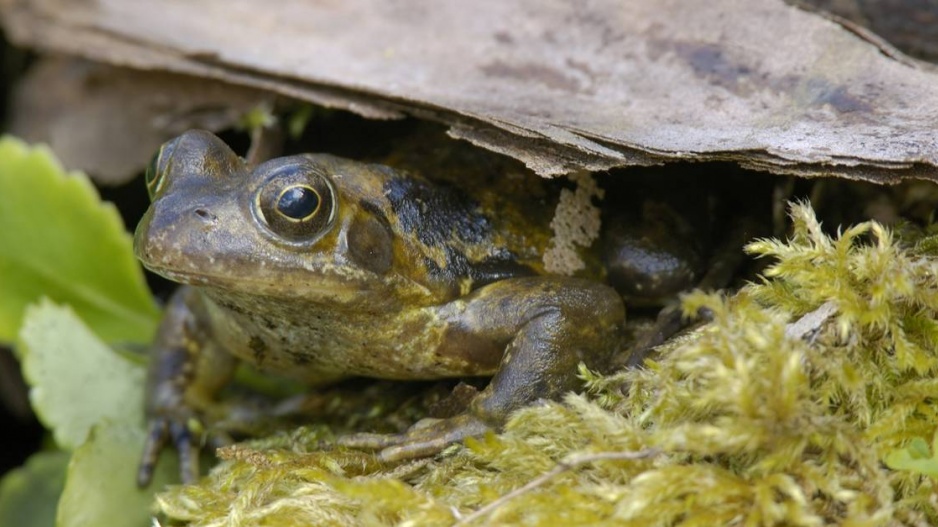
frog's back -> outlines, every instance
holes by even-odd
[[[552,182],[533,175],[518,162],[506,157],[459,144],[437,142],[400,149],[400,154],[384,159],[376,168],[385,170],[388,176],[384,189],[402,233],[413,235],[433,252],[434,247],[444,252],[440,271],[469,277],[473,288],[503,278],[545,273],[543,257],[553,235],[549,223],[557,203],[559,188]]]

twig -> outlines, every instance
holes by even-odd
[[[266,160],[281,154],[284,142],[284,134],[281,128],[273,125],[263,125],[255,127],[251,131],[251,143],[245,157],[245,161],[248,166],[255,166]]]
[[[466,525],[490,513],[508,501],[542,486],[555,477],[564,472],[576,468],[581,465],[598,461],[613,460],[638,460],[658,455],[661,451],[655,447],[643,450],[624,452],[606,452],[576,456],[560,462],[550,471],[532,480],[523,486],[502,496],[470,514],[461,518],[455,523],[454,527]]]

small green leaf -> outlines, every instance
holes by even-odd
[[[0,480],[0,525],[24,527],[48,527],[54,524],[57,505],[64,486],[65,476],[70,454],[62,451],[50,451],[35,454],[21,467],[10,472]]]
[[[135,484],[136,470],[145,435],[141,427],[106,422],[94,427],[87,441],[75,451],[69,466],[64,490],[59,503],[56,527],[89,527],[110,526],[147,527],[152,525],[149,511],[155,492],[178,478],[178,468],[172,456],[163,456],[154,475],[154,480],[147,489],[138,489]]]
[[[907,448],[913,459],[926,459],[931,457],[929,445],[922,437],[914,437]]]
[[[301,138],[314,113],[315,108],[314,105],[302,103],[294,112],[289,115],[287,126],[289,137],[295,140]]]
[[[141,269],[133,255],[131,238],[112,204],[102,203],[95,188],[82,173],[66,174],[49,150],[43,147],[32,148],[10,136],[0,139],[0,342],[10,342],[15,338],[26,306],[43,296],[71,305],[77,314],[106,341],[148,342],[155,328],[158,311],[146,286]]]
[[[141,365],[130,362],[109,348],[95,336],[69,308],[54,305],[51,301],[43,300],[39,304],[28,307],[20,336],[24,374],[31,388],[30,397],[38,416],[52,432],[57,443],[64,449],[74,449],[84,442],[91,427],[105,419],[118,423],[128,423],[139,428],[143,426],[143,393],[145,370]]]
[[[253,108],[241,116],[239,123],[240,127],[248,131],[252,131],[270,127],[277,123],[277,118],[274,114],[271,106],[268,102],[263,102],[258,104]]]
[[[900,470],[923,474],[938,479],[938,459],[935,454],[938,450],[938,431],[933,442],[933,449],[930,450],[926,441],[920,437],[914,437],[906,448],[892,451],[887,454],[884,461],[888,467],[894,470]]]

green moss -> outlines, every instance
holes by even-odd
[[[451,449],[435,459],[397,466],[377,464],[370,455],[343,450],[322,451],[319,434],[281,436],[243,445],[229,452],[229,459],[196,485],[172,488],[159,497],[158,507],[171,521],[199,525],[295,525],[299,524],[434,525],[470,524],[545,525],[615,522],[624,525],[862,525],[933,524],[937,523],[935,481],[926,475],[934,462],[923,437],[933,437],[938,421],[932,400],[938,393],[938,263],[924,239],[900,244],[889,230],[871,221],[851,228],[832,238],[823,233],[809,206],[793,205],[794,232],[788,241],[760,240],[747,247],[752,254],[774,259],[763,280],[727,298],[695,292],[683,300],[687,312],[709,311],[713,321],[665,344],[646,368],[602,376],[583,370],[587,393],[518,412],[502,431]],[[908,461],[886,467],[885,459]],[[641,453],[636,459],[622,459],[629,452]]]

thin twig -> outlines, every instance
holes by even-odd
[[[608,460],[637,460],[652,457],[660,453],[660,449],[653,448],[643,450],[624,452],[605,452],[575,456],[560,462],[550,471],[532,480],[523,486],[502,496],[470,514],[461,518],[455,523],[454,527],[466,525],[490,513],[508,501],[542,486],[555,477],[564,472],[578,467],[584,464]]]

